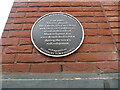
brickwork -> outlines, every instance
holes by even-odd
[[[118,25],[119,19],[119,15],[118,13],[120,9],[117,7],[120,5],[119,2],[25,2],[19,3],[21,2],[15,2],[12,8],[7,22],[2,36],[2,43],[0,44],[2,47],[2,53],[1,51],[2,59],[2,67],[3,72],[20,72],[41,73],[71,73],[69,72],[76,73],[107,73],[118,72],[118,61],[119,59],[118,54],[120,43],[119,39],[117,38],[120,38],[120,34],[119,30],[120,26]],[[64,12],[72,15],[76,17],[82,24],[84,28],[85,34],[85,38],[83,43],[81,47],[74,53],[68,56],[60,58],[54,58],[46,56],[42,54],[37,50],[35,48],[31,42],[31,38],[30,34],[32,26],[37,19],[41,17],[41,16],[52,12]]]

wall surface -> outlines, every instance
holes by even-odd
[[[120,5],[119,2],[15,2],[12,8],[2,36],[2,41],[1,45],[2,49],[1,56],[2,54],[2,71],[5,72],[9,72],[36,73],[113,73],[118,72],[118,61],[119,59],[118,54],[120,42],[117,38],[120,38],[120,33],[118,29],[120,28],[120,25],[118,25],[119,20],[118,18],[120,9],[117,7]],[[81,47],[74,53],[68,56],[60,58],[54,58],[46,56],[37,51],[31,42],[31,38],[30,34],[32,26],[37,19],[46,14],[52,12],[64,12],[72,15],[76,17],[82,24],[84,28],[85,34],[85,38],[83,43]]]

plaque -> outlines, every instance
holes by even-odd
[[[48,56],[55,57],[61,57],[66,56],[73,53],[74,52],[80,47],[83,41],[84,37],[84,32],[83,28],[81,24],[76,18],[71,15],[64,13],[59,12],[57,13],[50,13],[43,16],[38,19],[34,24],[31,31],[31,38],[32,42],[37,49],[42,53]]]

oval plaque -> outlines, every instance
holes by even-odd
[[[57,57],[61,57],[66,56],[74,52],[79,48],[83,41],[84,37],[84,31],[82,26],[80,22],[74,17],[68,14],[64,13],[59,13],[60,12],[56,13],[50,13],[43,16],[36,21],[33,26],[31,32],[31,38],[34,45],[40,52],[48,56]]]

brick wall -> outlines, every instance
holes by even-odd
[[[5,72],[20,72],[24,73],[28,72],[33,73],[107,73],[118,72],[118,52],[120,48],[117,47],[120,45],[120,41],[117,39],[120,38],[120,33],[118,29],[120,28],[118,24],[119,21],[118,16],[118,12],[120,9],[117,7],[120,5],[119,2],[15,2],[12,8],[7,22],[2,35],[2,41],[1,45],[2,49],[1,56],[2,54],[2,71]],[[72,15],[76,17],[82,24],[84,28],[85,32],[85,38],[83,43],[81,47],[74,53],[68,56],[60,58],[54,58],[46,56],[37,51],[31,42],[31,35],[30,37],[31,28],[35,21],[43,15],[51,12],[64,12]]]

